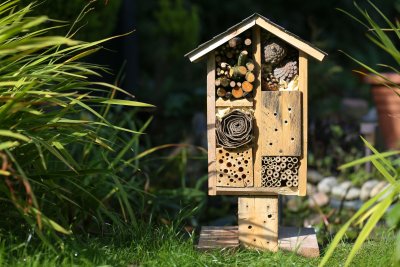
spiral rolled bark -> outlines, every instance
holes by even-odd
[[[234,111],[228,114],[221,119],[221,121],[217,120],[216,125],[216,130],[217,142],[221,147],[226,148],[237,148],[242,146],[251,142],[253,138],[252,134],[253,126],[253,117],[249,114],[247,114],[238,110],[234,110]]]

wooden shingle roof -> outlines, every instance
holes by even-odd
[[[221,45],[250,28],[257,25],[273,34],[288,43],[312,57],[320,61],[322,61],[327,54],[310,43],[303,40],[296,35],[286,30],[282,27],[274,23],[268,19],[258,13],[254,13],[254,14],[235,25],[231,27],[224,32],[214,37],[210,40],[200,45],[195,49],[186,54],[185,57],[188,57],[191,62],[199,61],[207,54]]]

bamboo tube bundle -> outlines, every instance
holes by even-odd
[[[262,178],[262,187],[279,187],[283,186],[288,187],[294,187],[298,186],[299,179],[298,170],[300,165],[299,161],[299,157],[285,156],[263,156],[262,159],[262,170],[261,174]]]

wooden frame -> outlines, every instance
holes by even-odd
[[[259,118],[263,118],[263,102],[261,90],[261,75],[260,71],[261,65],[261,30],[265,28],[254,24],[252,29],[253,35],[253,55],[255,66],[256,80],[254,84],[254,100],[245,99],[231,100],[216,99],[215,94],[215,56],[214,52],[208,52],[207,69],[207,125],[208,147],[209,194],[210,195],[278,195],[276,194],[306,196],[307,172],[307,148],[308,140],[307,136],[308,132],[308,91],[307,82],[308,54],[299,50],[299,75],[298,82],[301,95],[301,104],[302,110],[301,117],[302,121],[301,126],[301,145],[302,149],[299,173],[299,182],[298,187],[282,187],[278,188],[262,187],[261,170],[262,147],[267,145],[263,143],[267,139],[260,133],[261,121]],[[255,123],[254,128],[254,140],[256,140],[253,149],[253,166],[254,170],[253,175],[254,182],[253,187],[237,188],[221,187],[217,185],[217,174],[215,149],[216,151],[215,118],[216,108],[223,108],[225,107],[252,107],[254,110]],[[236,34],[243,32],[237,30]]]
[[[307,183],[308,107],[308,56],[321,61],[327,54],[258,14],[254,14],[246,19],[187,54],[192,62],[207,57],[207,127],[208,149],[208,195],[238,195],[238,227],[204,228],[200,234],[199,249],[236,247],[240,244],[245,247],[275,251],[280,249],[295,250],[304,256],[315,257],[319,255],[318,243],[314,232],[309,229],[296,230],[278,227],[278,195],[294,195],[305,196]],[[238,34],[244,34],[247,48],[243,52],[235,45]],[[271,51],[271,46],[279,49],[284,52],[272,54],[271,59],[267,59],[267,53],[261,50]],[[287,43],[293,48],[283,45],[278,45],[281,41],[261,32],[266,31]],[[233,54],[237,55],[237,61],[221,62],[222,58],[233,60]],[[245,135],[238,141],[233,138],[235,131],[240,133],[235,136]],[[267,70],[263,77],[261,73],[262,68]],[[242,60],[243,54],[251,59]],[[225,51],[233,48],[236,52],[229,50],[230,56]],[[289,87],[288,83],[293,82],[294,86]],[[298,52],[298,59],[293,58]],[[227,91],[232,96],[227,98]],[[286,83],[282,88],[280,82]],[[236,85],[240,82],[247,85]],[[237,129],[247,129],[242,132]],[[269,44],[264,46],[263,41]],[[235,123],[240,126],[231,126]]]

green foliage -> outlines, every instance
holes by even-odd
[[[87,14],[80,21],[83,26],[76,34],[75,38],[87,41],[95,41],[111,35],[114,29],[118,18],[118,12],[122,2],[122,0],[111,0],[107,1],[101,0],[41,0],[35,2],[37,3],[31,15],[45,15],[52,19],[55,19],[63,21],[68,24],[73,23],[86,5],[90,5],[92,11],[86,10]],[[51,29],[49,33],[57,35],[64,35],[66,31],[64,27],[59,29]],[[19,7],[24,7],[35,1],[29,0],[20,0]]]
[[[0,158],[2,183],[0,183],[0,211],[7,216],[1,218],[0,225],[2,229],[17,231],[22,235],[33,235],[32,231],[49,245],[47,232],[57,239],[58,234],[70,234],[74,231],[87,231],[90,227],[102,230],[105,222],[113,222],[118,224],[125,222],[136,224],[136,215],[134,211],[132,198],[136,196],[141,182],[131,177],[123,178],[117,176],[129,167],[131,173],[138,168],[122,161],[132,153],[131,148],[148,125],[138,128],[131,118],[128,125],[125,120],[119,120],[119,124],[115,124],[108,119],[111,110],[119,111],[113,107],[153,107],[152,105],[130,100],[113,98],[117,91],[129,99],[131,95],[115,85],[96,81],[104,69],[100,66],[78,61],[99,50],[106,39],[89,43],[58,36],[49,36],[45,33],[52,29],[44,27],[49,19],[44,16],[30,16],[32,4],[20,9],[16,8],[17,1],[6,1],[0,4],[0,110]]]
[[[400,193],[400,186],[396,180],[398,179],[399,173],[395,168],[391,162],[387,159],[388,155],[399,154],[399,151],[382,154],[377,151],[363,138],[364,143],[370,148],[374,155],[369,157],[354,161],[341,168],[347,168],[361,164],[366,162],[366,160],[370,160],[383,177],[390,183],[390,186],[366,202],[355,214],[350,220],[348,220],[338,232],[332,241],[323,259],[320,264],[320,266],[324,266],[332,255],[341,240],[345,235],[348,228],[354,223],[363,226],[361,231],[357,238],[355,243],[346,260],[345,266],[348,266],[354,258],[356,254],[361,248],[362,245],[368,237],[373,229],[381,218],[382,218],[389,207],[396,199],[398,194]]]
[[[0,236],[2,240],[0,247],[0,266],[140,266],[253,266],[317,266],[321,259],[317,258],[310,259],[298,256],[294,254],[281,251],[275,253],[250,250],[220,250],[210,251],[206,253],[195,249],[195,234],[178,232],[182,225],[176,224],[167,226],[142,225],[139,231],[134,231],[130,228],[110,229],[102,238],[81,238],[67,242],[63,253],[55,253],[47,247],[41,245],[28,249],[22,244],[18,244],[11,236]],[[393,249],[394,239],[393,234],[380,237],[376,240],[367,242],[354,262],[353,266],[395,266],[393,262]],[[343,258],[352,249],[351,244],[340,243],[337,252],[328,263],[329,266],[342,266]]]
[[[345,54],[359,65],[373,74],[377,75],[383,79],[387,88],[399,88],[399,85],[383,75],[382,72],[392,72],[400,74],[398,67],[400,64],[400,52],[396,46],[400,40],[400,22],[398,21],[392,23],[379,8],[370,1],[367,2],[371,5],[373,11],[377,13],[384,22],[386,26],[380,26],[371,16],[367,10],[363,9],[355,3],[354,3],[357,10],[360,14],[361,18],[352,15],[346,11],[339,9],[340,11],[344,13],[366,28],[366,35],[369,40],[389,56],[395,61],[395,65],[387,64],[377,64],[378,68],[370,66],[345,53]],[[359,70],[358,72],[364,75],[371,75]]]
[[[365,140],[363,139],[364,143],[375,155],[354,161],[341,167],[346,168],[364,163],[369,159],[379,172],[391,185],[376,196],[365,203],[361,208],[341,229],[336,235],[320,265],[325,265],[327,261],[351,224],[355,223],[363,226],[361,231],[352,249],[347,258],[345,265],[348,266],[360,249],[362,245],[378,222],[389,208],[391,204],[395,202],[400,191],[400,185],[398,181],[400,171],[396,166],[395,161],[386,158],[393,155],[398,155],[400,151],[380,153]],[[361,19],[355,16],[346,11],[340,10],[349,16],[367,29],[367,36],[370,41],[392,57],[396,61],[396,66],[400,64],[400,53],[396,46],[400,38],[400,22],[392,23],[376,5],[368,1],[372,9],[385,23],[384,27],[380,26],[367,10],[360,7],[355,3],[355,7],[361,16]],[[368,66],[355,58],[348,56],[358,64],[370,72],[379,76],[384,80],[388,88],[399,88],[397,84],[381,74],[376,68]],[[397,202],[392,210],[388,215],[388,223],[394,228],[398,228],[399,216],[398,207],[400,204]],[[396,67],[385,64],[378,64],[382,69],[392,71],[398,74],[400,73]],[[400,238],[397,238],[396,251],[400,252]],[[396,253],[396,260],[400,263],[400,254]],[[369,75],[363,72],[359,72],[365,75]],[[400,236],[400,231],[397,235]]]

